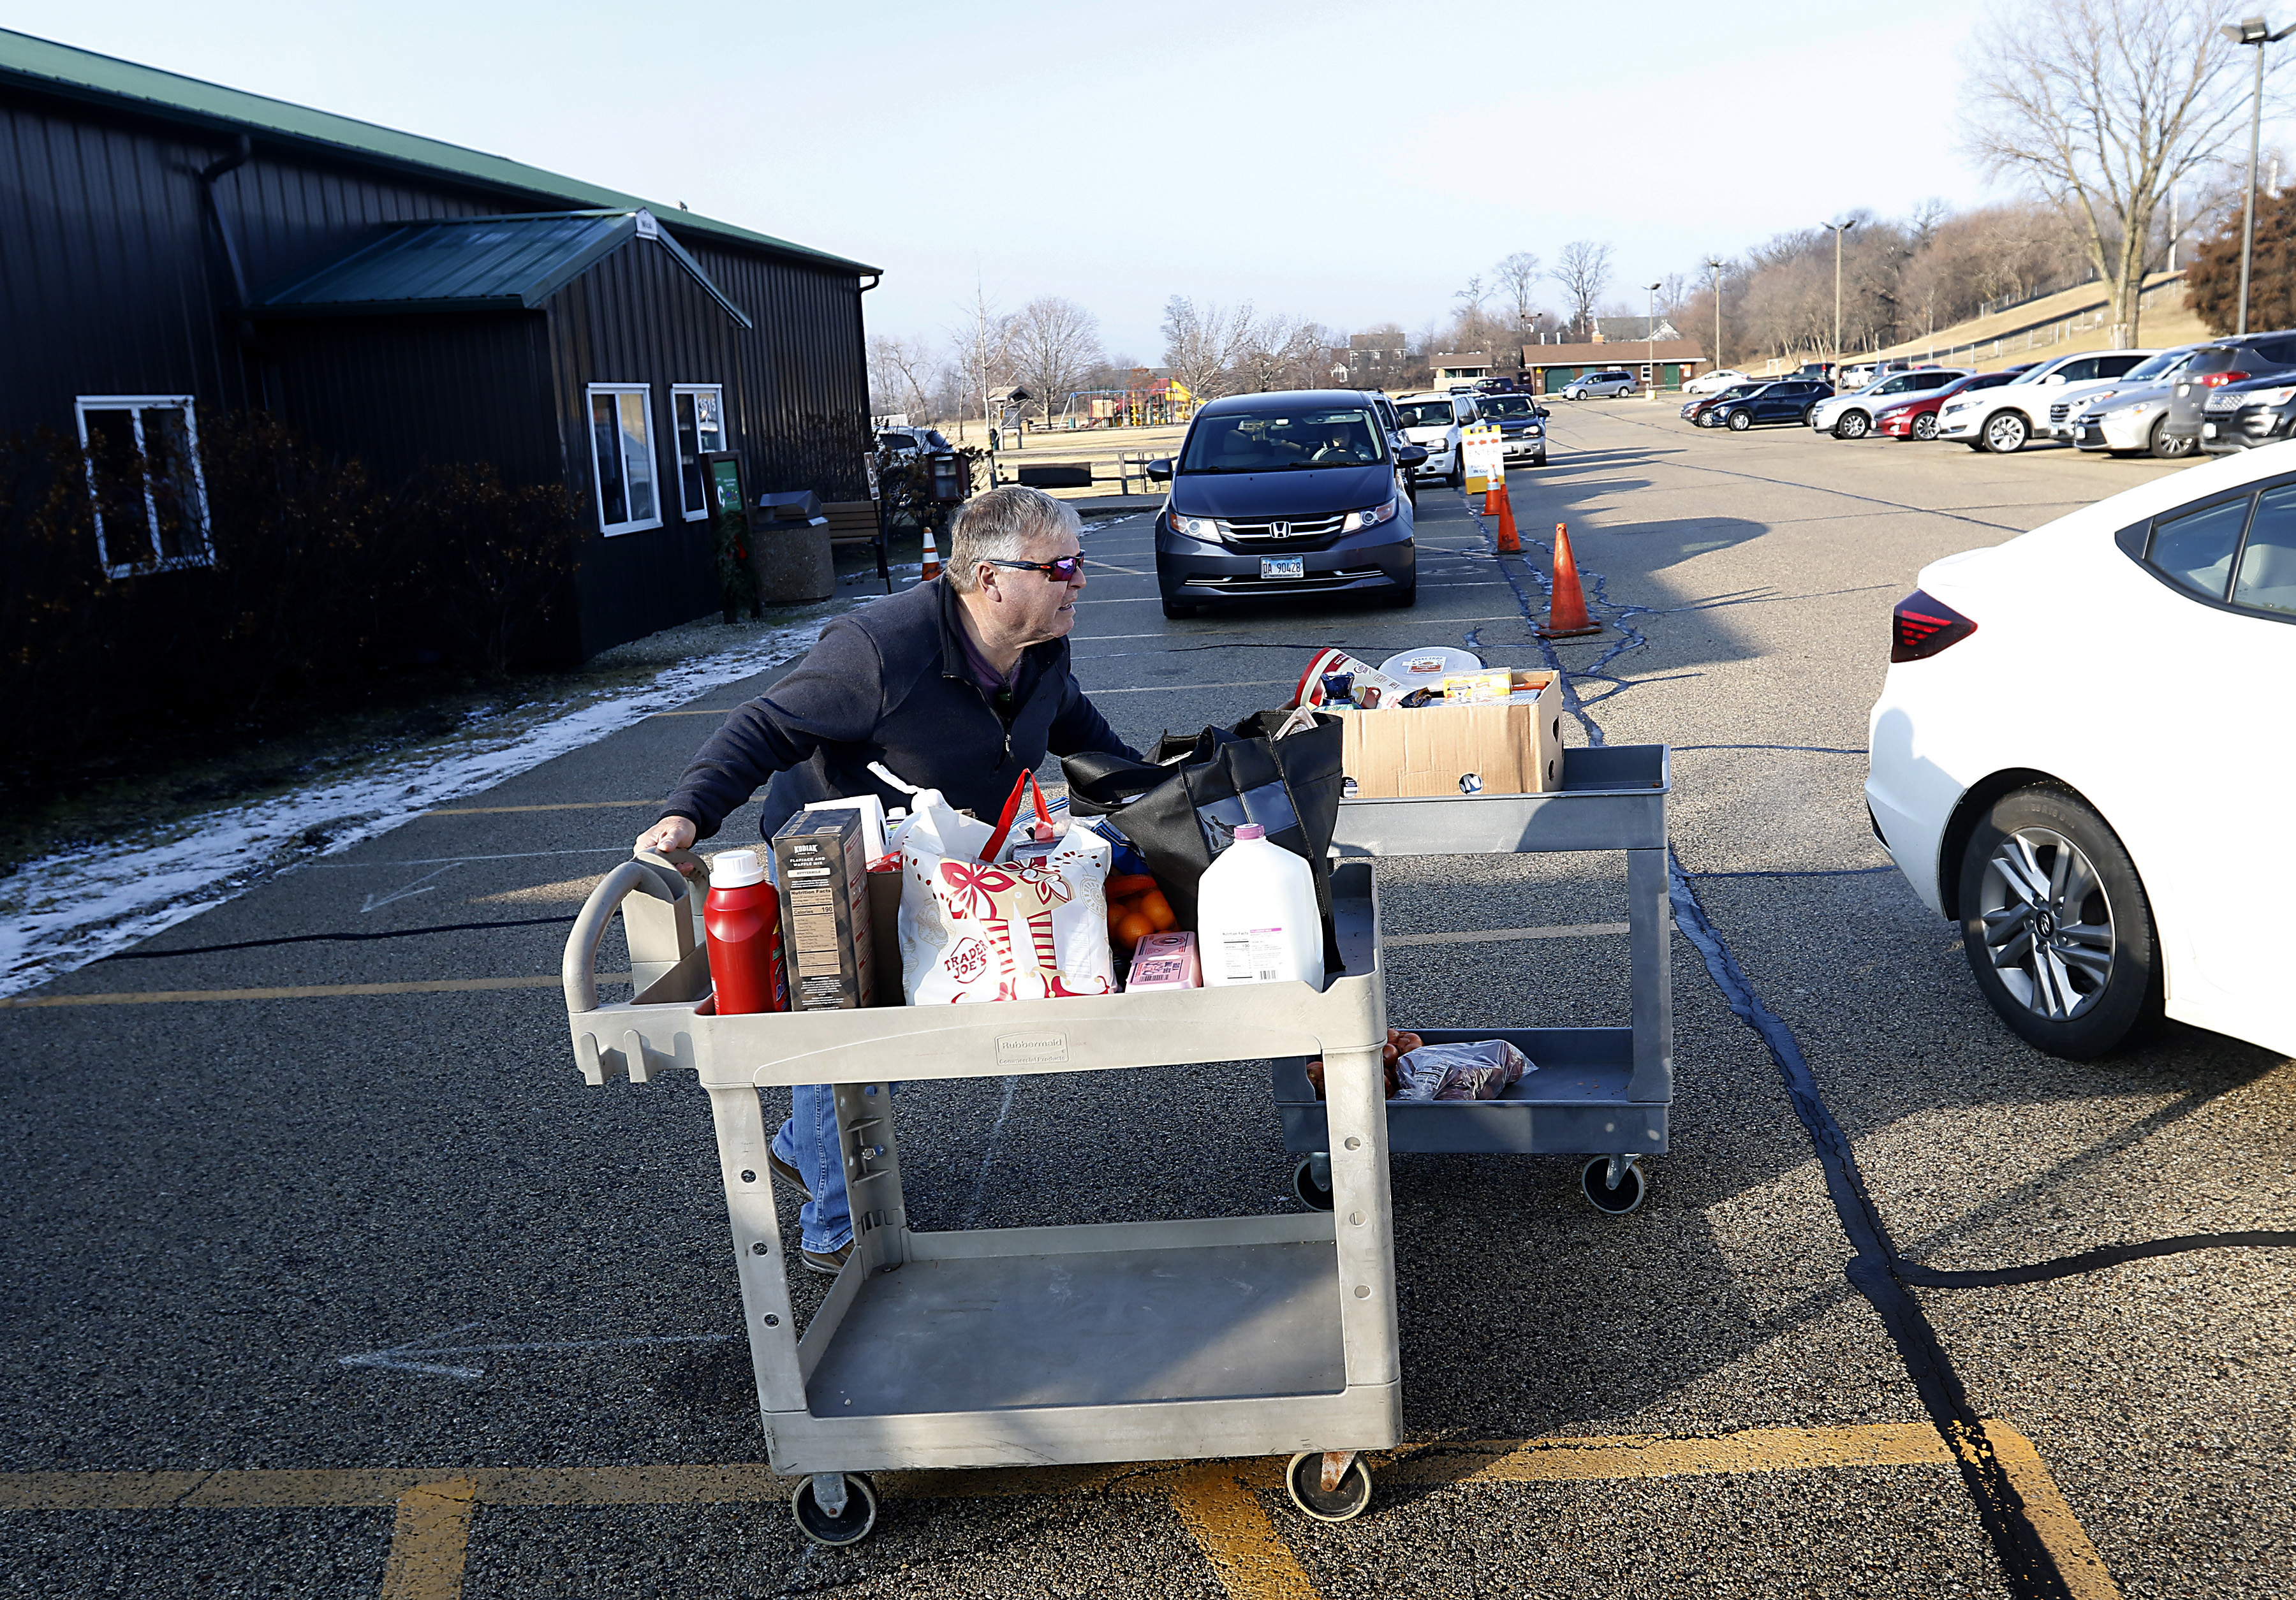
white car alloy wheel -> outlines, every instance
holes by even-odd
[[[1988,419],[1984,426],[1982,439],[1986,449],[1995,454],[2013,454],[2020,451],[2030,438],[2030,425],[2021,413],[2005,408]]]
[[[1864,411],[1853,408],[1843,412],[1835,421],[1833,431],[1835,437],[1843,439],[1856,439],[1864,437],[1870,430],[1871,419]]]
[[[1924,413],[1915,419],[1911,428],[1912,437],[1917,440],[1927,441],[1935,439],[1938,435],[1938,422],[1934,413]]]
[[[1742,410],[1730,412],[1726,420],[1726,425],[1730,431],[1743,431],[1751,429],[1752,419],[1750,413]]]

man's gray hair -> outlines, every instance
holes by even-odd
[[[1029,554],[1032,541],[1052,541],[1063,533],[1080,533],[1081,521],[1072,507],[1039,489],[1021,485],[1008,485],[986,491],[965,503],[952,520],[947,566],[947,579],[959,593],[972,593],[977,587],[979,563],[984,561],[1036,559]]]

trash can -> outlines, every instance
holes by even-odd
[[[808,603],[830,598],[835,588],[834,562],[828,521],[814,491],[760,494],[751,525],[750,554],[761,600],[769,606]]]

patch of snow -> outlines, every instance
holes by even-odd
[[[767,670],[812,646],[828,618],[767,633],[739,649],[689,658],[665,669],[643,688],[610,694],[543,722],[490,732],[472,722],[450,740],[377,763],[357,775],[249,804],[224,808],[153,829],[142,838],[27,862],[0,885],[0,997],[37,985],[179,923],[302,861],[333,854],[387,833],[436,806],[480,791],[721,685]]]

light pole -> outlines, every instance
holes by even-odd
[[[2234,44],[2256,48],[2256,67],[2251,119],[2251,135],[2244,205],[2239,306],[2236,335],[2244,335],[2247,331],[2253,238],[2257,165],[2260,134],[2261,97],[2266,62],[2263,46],[2283,40],[2296,30],[2296,24],[2274,32],[2264,18],[2251,16],[2235,24],[2222,25],[2221,32]]]
[[[1833,334],[1833,371],[1830,376],[1838,386],[1841,381],[1841,272],[1843,235],[1857,224],[1855,218],[1842,222],[1821,225],[1834,234],[1836,244]]]
[[[1649,375],[1649,398],[1654,403],[1658,389],[1656,366],[1654,357],[1655,329],[1657,319],[1655,310],[1655,297],[1662,283],[1655,283],[1645,287],[1649,292],[1649,316],[1646,325],[1646,365]]]
[[[1711,370],[1719,371],[1724,366],[1721,275],[1725,263],[1718,258],[1708,258],[1703,264],[1713,272],[1716,332]]]

